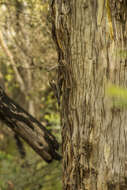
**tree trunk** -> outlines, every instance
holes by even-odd
[[[116,108],[106,95],[105,86],[109,82],[126,87],[127,81],[126,66],[127,56],[120,56],[122,55],[126,55],[127,37],[127,0],[79,0],[75,1],[71,0],[53,0],[51,5],[52,11],[52,27],[53,38],[55,41],[57,49],[59,66],[58,73],[58,83],[59,91],[62,89],[61,117],[62,123],[63,157],[63,189],[70,190],[123,190],[127,189],[127,126],[126,128],[127,120],[127,111]]]

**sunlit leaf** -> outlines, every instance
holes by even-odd
[[[111,84],[109,84],[106,89],[106,93],[109,97],[113,98],[113,102],[115,106],[120,107],[124,107],[122,106],[126,107],[127,105],[127,89],[122,87]]]

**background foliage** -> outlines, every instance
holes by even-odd
[[[49,129],[55,134],[60,143],[60,125],[57,102],[49,85],[49,81],[56,78],[57,61],[57,57],[54,45],[51,38],[51,29],[49,8],[47,0],[1,0],[0,3],[0,84],[12,98],[33,115]],[[33,190],[38,189],[44,190],[61,189],[61,165],[59,162],[55,162],[48,165],[25,143],[23,142],[26,152],[26,157],[22,159],[15,142],[14,135],[2,122],[0,128],[0,190],[8,189],[13,190],[13,189],[18,190],[22,189],[27,190]]]

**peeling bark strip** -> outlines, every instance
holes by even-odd
[[[60,160],[61,158],[61,156],[55,151],[59,149],[59,145],[54,136],[38,121],[28,113],[22,108],[18,105],[11,99],[7,96],[3,89],[0,86],[0,119],[5,123],[18,135],[22,138],[39,154],[45,161],[49,163],[50,162],[54,159],[56,160]]]

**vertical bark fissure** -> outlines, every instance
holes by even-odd
[[[125,63],[125,59],[120,57],[120,51],[125,51],[127,39],[126,24],[127,26],[126,16],[127,6],[125,1],[98,0],[92,1],[81,0],[77,1],[71,0],[69,5],[71,9],[67,15],[62,12],[62,18],[59,9],[54,8],[57,13],[52,15],[56,18],[57,16],[57,22],[61,20],[63,22],[56,23],[56,19],[53,23],[55,28],[57,47],[58,51],[62,52],[59,56],[59,65],[63,65],[63,69],[60,70],[63,77],[62,98],[62,104],[61,109],[62,117],[63,157],[63,173],[64,189],[71,190],[75,189],[78,190],[102,190],[127,189],[126,174],[126,134],[127,136],[126,124],[127,120],[126,115],[127,111],[116,108],[112,102],[107,98],[105,88],[109,80],[115,84],[119,85],[126,86],[127,79]],[[54,1],[54,6],[65,6],[67,1],[62,0],[60,1]],[[121,19],[118,22],[117,17]],[[67,30],[69,36],[67,39]]]

